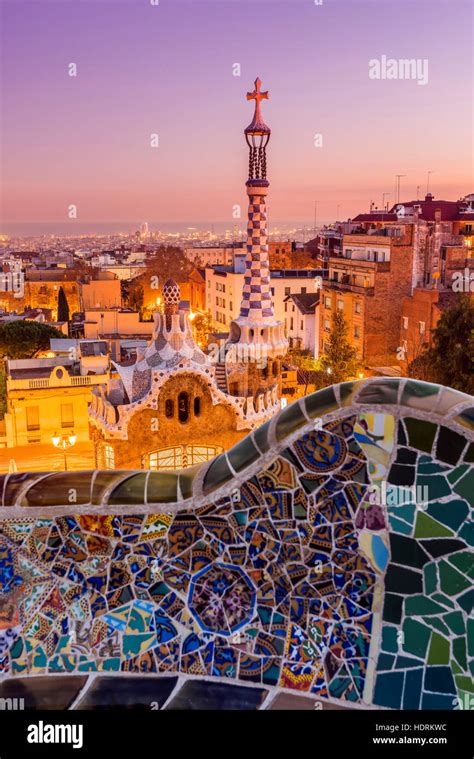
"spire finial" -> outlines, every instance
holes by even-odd
[[[247,92],[247,100],[255,100],[255,112],[251,123],[245,130],[245,134],[270,134],[271,130],[265,123],[262,118],[260,104],[263,99],[268,99],[269,95],[268,91],[261,92],[261,86],[262,82],[258,76],[254,83],[254,92]]]

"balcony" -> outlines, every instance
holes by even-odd
[[[368,287],[352,284],[348,282],[343,282],[333,279],[329,279],[323,284],[332,289],[354,292],[354,293],[369,296],[373,296],[375,289],[373,286],[368,286]]]

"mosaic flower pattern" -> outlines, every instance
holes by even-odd
[[[454,391],[409,380],[374,380],[331,387],[292,405],[225,454],[196,470],[172,474],[116,472],[8,475],[3,481],[0,515],[0,673],[14,679],[35,674],[142,673],[250,684],[259,689],[274,687],[335,703],[410,709],[468,708],[474,696],[474,553],[474,451],[472,399]],[[67,506],[71,487],[76,493],[75,506]]]

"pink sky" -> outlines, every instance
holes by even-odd
[[[247,152],[242,133],[253,113],[244,96],[258,74],[271,99],[263,103],[264,117],[273,130],[268,152],[270,222],[313,221],[314,201],[318,200],[318,221],[326,221],[349,217],[368,209],[371,199],[381,206],[383,192],[388,192],[390,205],[395,201],[395,173],[408,174],[402,181],[402,200],[415,198],[417,184],[425,194],[428,169],[432,171],[431,189],[437,198],[454,199],[474,190],[472,170],[472,4],[467,0],[376,0],[323,0],[322,7],[309,0],[218,0],[164,0],[152,7],[148,0],[2,1],[2,127],[3,222],[67,221],[67,206],[77,204],[79,221],[232,222],[232,206],[240,203],[245,217]],[[424,87],[413,81],[370,80],[368,60],[381,57],[429,59],[429,83]],[[156,150],[148,145],[151,133],[159,133],[160,145]],[[77,63],[78,77],[67,76],[68,63]],[[314,148],[314,133],[323,135],[323,148]],[[241,64],[241,77],[233,76],[233,63]]]

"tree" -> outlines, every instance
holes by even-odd
[[[13,359],[23,359],[35,357],[39,352],[49,348],[51,338],[66,338],[64,334],[52,326],[33,321],[21,320],[17,320],[0,324],[0,359],[6,358]]]
[[[432,347],[427,350],[426,355],[427,362],[430,367],[433,381],[470,394],[474,394],[474,303],[469,295],[460,294],[455,303],[444,311],[436,327],[432,333]]]
[[[58,299],[57,318],[58,322],[68,322],[70,317],[69,306],[66,295],[62,286],[59,288]]]
[[[144,302],[144,289],[142,284],[138,281],[131,283],[128,292],[128,299],[127,297],[128,306],[134,310],[140,312],[142,311]]]
[[[338,309],[333,315],[332,320],[332,327],[326,351],[320,359],[320,363],[321,369],[325,371],[330,375],[332,383],[336,384],[347,380],[353,378],[356,374],[359,362],[357,356],[357,351],[350,343],[348,339],[348,327],[343,315],[342,311]]]
[[[304,395],[307,394],[309,385],[313,385],[318,388],[320,387],[323,379],[321,375],[319,362],[314,358],[309,350],[302,350],[298,348],[292,348],[287,352],[287,357],[291,362],[292,366],[297,368],[298,384],[304,384]]]

